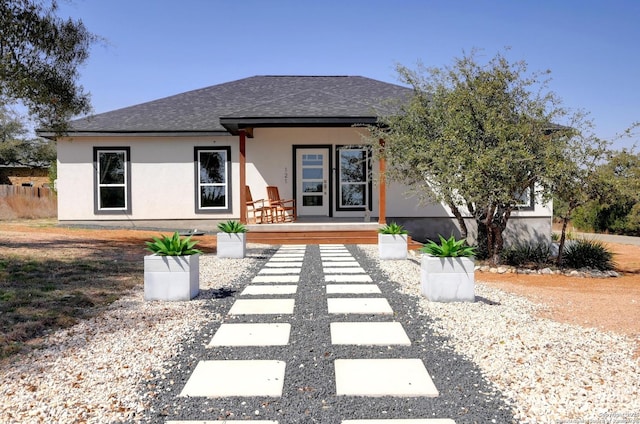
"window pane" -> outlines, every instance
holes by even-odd
[[[323,178],[323,172],[322,168],[303,168],[302,173],[302,178],[305,179],[313,179],[322,180]]]
[[[322,206],[323,202],[323,196],[318,196],[312,195],[314,196],[303,196],[303,206]]]
[[[361,184],[345,184],[341,186],[341,198],[343,206],[365,206],[365,185]]]
[[[352,149],[354,150],[340,150],[340,180],[343,182],[361,182],[366,181],[366,156],[365,151]]]
[[[200,152],[200,183],[225,183],[225,173],[226,153],[221,151],[222,152]]]
[[[201,187],[201,207],[226,207],[226,201],[225,186],[208,186],[206,187]]]
[[[107,209],[112,208],[123,209],[126,207],[125,200],[125,187],[100,187],[100,202],[99,209]]]
[[[99,184],[124,184],[125,180],[125,152],[100,152],[99,157]]]
[[[304,182],[303,185],[303,190],[305,193],[316,192],[323,192],[322,183],[318,182],[319,183],[313,182]]]

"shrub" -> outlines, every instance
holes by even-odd
[[[528,244],[518,244],[504,249],[502,253],[502,260],[508,265],[519,267],[526,265],[538,267],[544,266],[549,263],[549,258],[551,253],[549,244],[543,243],[530,243]]]
[[[161,238],[153,237],[153,242],[145,242],[147,246],[146,249],[158,255],[165,256],[183,256],[203,253],[199,250],[193,247],[199,242],[195,241],[191,241],[191,236],[182,239],[176,231],[171,238],[163,234]]]
[[[440,244],[430,240],[425,246],[421,248],[421,251],[430,255],[440,257],[465,257],[474,256],[476,248],[467,245],[464,239],[456,241],[453,235],[449,239],[445,239],[439,234]]]
[[[229,220],[229,221],[219,223],[217,227],[221,232],[228,233],[244,233],[248,231],[245,225],[244,225],[238,221]]]
[[[613,253],[605,247],[602,242],[595,240],[588,240],[584,239],[575,241],[566,246],[563,256],[562,265],[565,267],[580,269],[578,268],[590,268],[597,269],[602,271],[606,270],[610,270],[614,268]]]
[[[391,223],[383,226],[384,227],[379,228],[378,232],[381,234],[385,234],[400,235],[408,234],[408,231],[403,228],[402,225],[400,225],[394,222]]]

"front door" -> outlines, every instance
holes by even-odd
[[[329,216],[329,192],[330,188],[329,173],[329,159],[330,149],[322,147],[316,148],[297,147],[296,152],[296,196],[297,214],[301,216]]]

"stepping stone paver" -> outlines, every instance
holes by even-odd
[[[345,256],[343,257],[326,257],[322,258],[322,262],[353,262],[354,260],[355,259],[351,256],[347,257]]]
[[[276,261],[274,262],[270,261],[264,264],[265,267],[275,268],[288,267],[300,267],[302,266],[302,262],[296,261],[288,261],[280,262]]]
[[[374,284],[328,284],[326,287],[326,293],[329,294],[382,294],[378,286]]]
[[[386,298],[327,298],[328,310],[329,314],[377,314],[390,315],[394,313]]]
[[[214,335],[207,347],[224,346],[274,346],[287,345],[289,340],[291,325],[287,323],[224,323],[219,328]]]
[[[343,345],[410,345],[411,343],[401,323],[397,322],[335,322],[330,324],[331,338],[332,344]]]
[[[454,420],[450,419],[361,419],[357,420],[342,420],[340,424],[456,424]]]
[[[285,262],[300,262],[301,258],[302,260],[304,258],[296,257],[272,257],[269,261],[268,263]]]
[[[233,304],[229,312],[230,315],[249,315],[272,314],[292,314],[294,310],[295,299],[238,299]]]
[[[350,282],[373,282],[370,276],[365,274],[339,275],[334,274],[332,275],[325,275],[325,282],[347,283]]]
[[[183,420],[179,421],[166,421],[165,424],[247,424],[247,420],[236,421],[238,420],[228,420],[207,420],[187,421]],[[262,420],[251,420],[250,423],[255,424],[278,424],[278,421]]]
[[[200,397],[261,396],[280,397],[282,393],[286,365],[284,361],[270,360],[215,360],[211,361],[200,361],[191,375],[179,396]]]
[[[281,275],[277,276],[271,275],[258,275],[252,279],[252,283],[299,283],[299,275]]]
[[[436,397],[439,393],[421,359],[336,359],[334,363],[336,379],[336,389],[337,395],[379,397],[383,396],[420,397]]]
[[[243,290],[241,294],[242,296],[249,295],[284,295],[295,294],[297,291],[297,285],[260,285],[258,286],[250,285]]]
[[[296,267],[294,268],[262,268],[258,273],[259,275],[270,274],[298,274],[302,271],[300,267]]]
[[[367,272],[362,268],[360,267],[330,267],[328,268],[323,268],[323,272],[326,274],[357,274],[355,273],[364,274]]]
[[[357,267],[361,265],[356,261],[323,261],[323,267]]]

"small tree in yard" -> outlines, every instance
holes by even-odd
[[[404,183],[422,200],[435,200],[447,204],[458,222],[463,238],[469,236],[464,216],[470,214],[477,225],[479,250],[495,263],[499,263],[504,243],[503,233],[512,213],[522,202],[522,197],[535,187],[534,195],[543,200],[550,199],[552,184],[548,179],[564,156],[563,152],[574,130],[557,124],[567,116],[554,94],[548,91],[546,80],[541,79],[546,73],[528,73],[526,62],[510,63],[502,54],[498,54],[483,65],[477,61],[475,53],[455,59],[451,67],[410,70],[402,65],[398,67],[400,78],[413,89],[413,95],[406,103],[399,106],[399,113],[379,118],[380,125],[371,127],[372,140],[384,139],[384,149],[377,150],[387,161],[386,178]]]

